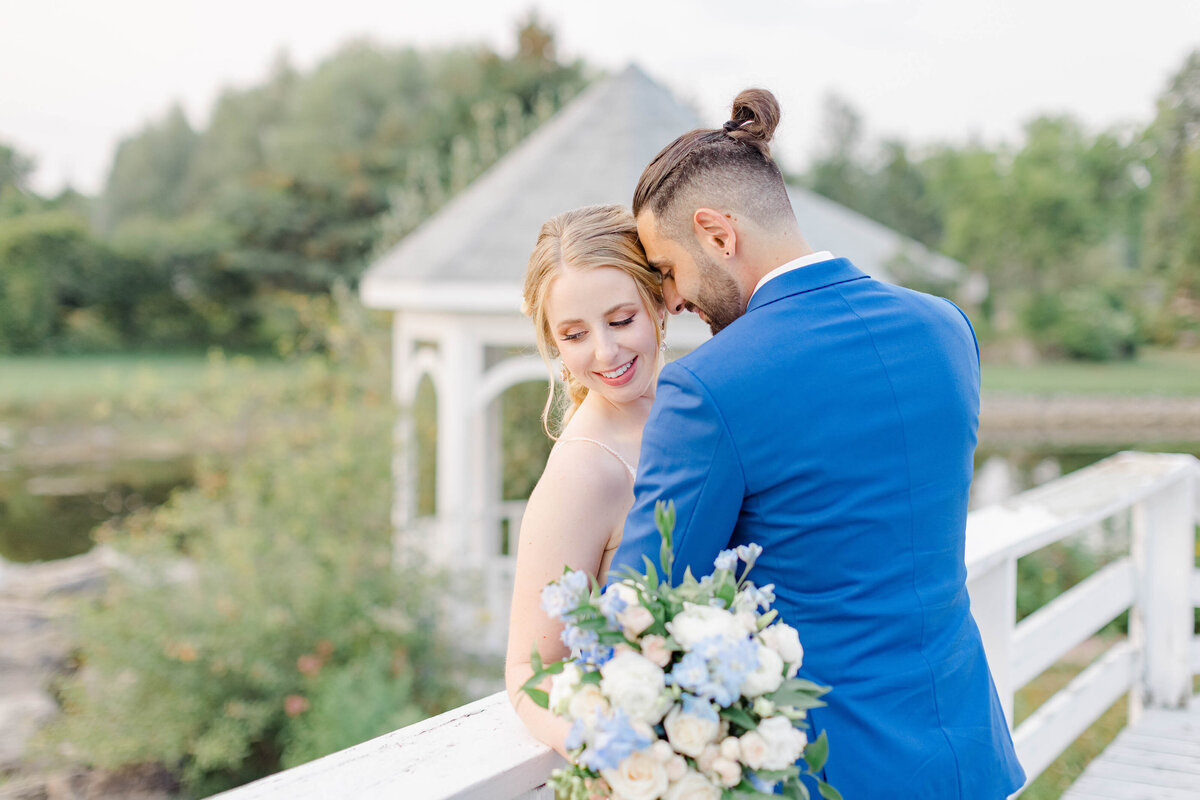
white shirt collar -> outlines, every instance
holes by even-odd
[[[756,285],[751,297],[756,293],[767,283],[773,279],[793,270],[834,258],[830,251],[819,251],[798,258],[788,262],[774,269],[762,277]]]

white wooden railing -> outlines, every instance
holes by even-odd
[[[979,625],[1000,696],[1011,721],[1013,693],[1128,608],[1130,612],[1130,637],[1110,648],[1016,728],[1013,739],[1030,782],[1113,703],[1128,691],[1132,721],[1147,707],[1184,708],[1191,695],[1192,674],[1200,672],[1200,638],[1193,637],[1193,609],[1200,605],[1200,573],[1195,568],[1195,525],[1200,524],[1200,462],[1188,455],[1123,453],[968,516],[966,561],[973,613]],[[404,798],[408,800],[465,800],[469,798],[550,798],[543,781],[561,759],[528,735],[501,692],[441,715],[220,795],[223,800],[328,800],[332,798]],[[1016,559],[1111,519],[1128,519],[1132,533],[1128,555],[1108,565],[1016,624]]]

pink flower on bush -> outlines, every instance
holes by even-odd
[[[292,694],[285,697],[284,702],[284,709],[286,714],[291,717],[296,717],[308,710],[310,706],[308,699],[300,695]]]

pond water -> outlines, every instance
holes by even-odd
[[[174,488],[190,485],[193,475],[193,457],[164,459],[133,459],[62,466],[36,471],[24,468],[0,468],[0,558],[12,562],[31,562],[67,557],[85,552],[93,546],[92,531],[97,525],[143,508],[156,506],[165,502]]]

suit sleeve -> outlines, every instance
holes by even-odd
[[[680,363],[673,363],[664,368],[659,380],[656,398],[644,431],[635,487],[635,501],[626,521],[622,541],[609,570],[610,580],[619,578],[618,570],[627,565],[641,572],[645,555],[658,567],[661,538],[655,524],[654,511],[657,500],[672,501],[677,512],[673,538],[675,555],[672,581],[678,583],[689,565],[696,578],[711,573],[717,552],[727,547],[737,521],[746,488],[741,462],[722,415],[704,385]]]

